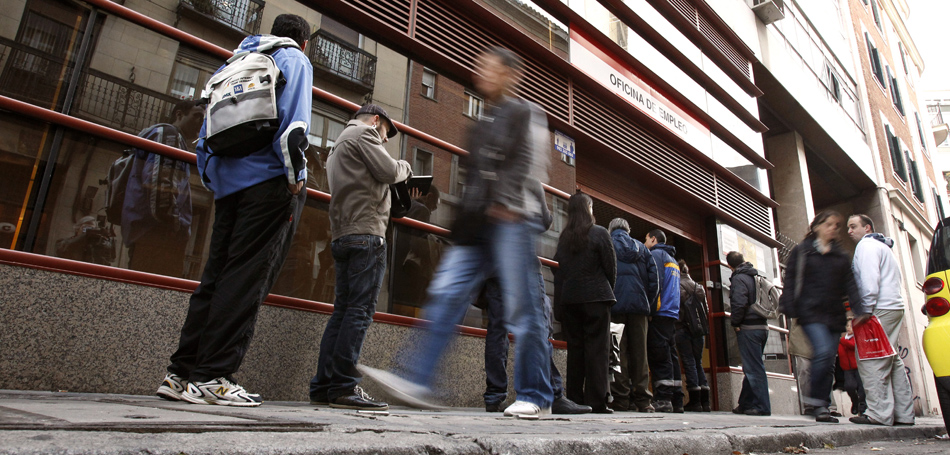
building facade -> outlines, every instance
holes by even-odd
[[[899,201],[904,225],[926,226],[931,196],[912,178],[936,181],[924,168],[893,182],[893,195],[880,192],[880,176],[903,175],[877,168],[879,124],[887,123],[918,163],[926,160],[912,127],[917,104],[911,89],[902,89],[906,113],[899,117],[875,98],[882,112],[871,115],[853,30],[867,26],[854,2],[785,2],[784,18],[776,22],[745,0],[300,0],[128,0],[120,5],[104,0],[15,0],[0,13],[0,115],[0,161],[6,177],[0,185],[0,261],[12,267],[44,267],[60,273],[101,279],[106,290],[116,281],[157,288],[186,288],[199,278],[207,253],[214,200],[191,165],[192,218],[181,273],[163,277],[130,271],[129,248],[121,230],[104,215],[109,168],[132,144],[128,135],[166,119],[174,103],[199,96],[204,84],[246,34],[266,33],[277,14],[292,13],[305,17],[314,27],[306,52],[314,67],[314,106],[308,155],[310,197],[292,248],[269,303],[294,311],[327,312],[334,296],[325,161],[333,142],[359,104],[370,101],[384,106],[405,132],[386,146],[393,157],[409,160],[416,175],[431,175],[441,198],[428,206],[424,219],[391,223],[387,277],[379,299],[377,320],[404,327],[424,316],[425,290],[440,257],[463,187],[466,134],[486,105],[470,83],[476,55],[488,46],[504,46],[517,52],[526,62],[518,94],[540,105],[547,114],[551,144],[547,198],[556,222],[538,243],[549,295],[553,290],[550,260],[566,217],[566,197],[578,190],[592,195],[597,223],[606,226],[615,216],[627,219],[636,238],[661,227],[698,282],[706,284],[714,320],[704,365],[712,376],[721,409],[732,408],[743,376],[733,330],[728,330],[728,251],[739,250],[767,276],[780,284],[784,253],[802,236],[815,212],[833,207],[844,213],[866,212],[896,228],[889,215]],[[797,413],[798,402],[784,319],[774,320],[766,356],[775,413]],[[87,218],[95,218],[99,268],[50,259],[63,256],[57,244],[74,236]],[[396,357],[396,339],[367,345],[366,362],[385,367]],[[277,375],[255,377],[249,384],[309,376],[305,363],[293,362]],[[473,306],[462,322],[464,334],[483,335],[484,315]],[[459,404],[478,405],[480,381],[455,386]],[[281,344],[255,343],[275,358],[311,355]],[[9,389],[47,387],[47,382],[0,380]],[[468,377],[482,378],[478,361],[454,365]],[[921,252],[929,242],[922,226],[912,237]],[[168,338],[168,327],[145,332],[144,337]],[[10,338],[3,345],[22,353],[26,345]],[[914,259],[909,247],[905,267]]]

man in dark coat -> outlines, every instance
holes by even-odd
[[[727,254],[727,263],[733,271],[730,281],[731,324],[735,331],[741,358],[744,377],[737,407],[732,412],[739,414],[766,416],[771,414],[768,384],[764,362],[764,350],[768,337],[768,321],[751,309],[757,298],[757,289],[755,278],[759,273],[739,252],[733,251]]]
[[[641,412],[655,412],[651,402],[653,397],[649,385],[649,368],[647,360],[647,335],[652,302],[656,301],[659,288],[659,279],[656,265],[648,248],[642,243],[629,235],[629,223],[621,217],[610,221],[609,229],[617,258],[617,280],[614,292],[617,302],[611,309],[611,322],[625,325],[620,341],[620,373],[615,375],[610,387],[613,398],[613,408],[618,411],[637,410]]]

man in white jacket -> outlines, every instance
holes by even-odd
[[[866,215],[856,214],[848,219],[848,234],[857,243],[852,268],[862,297],[861,302],[851,302],[851,307],[856,316],[852,324],[856,326],[867,321],[872,315],[877,316],[896,352],[899,332],[902,324],[904,305],[900,291],[902,280],[897,260],[891,250],[894,240],[874,232],[872,220]],[[914,425],[913,393],[901,358],[896,355],[878,359],[861,359],[858,354],[858,371],[865,388],[868,408],[867,413],[849,418],[852,423],[879,425]]]

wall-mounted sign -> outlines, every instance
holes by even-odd
[[[557,151],[573,159],[576,159],[575,150],[575,143],[574,139],[555,129],[554,134],[554,146]]]
[[[654,88],[622,63],[592,42],[581,33],[572,28],[570,32],[570,60],[572,64],[642,112],[648,115],[661,125],[668,129],[705,154],[710,155],[712,147],[709,129]]]

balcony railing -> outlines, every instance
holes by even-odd
[[[931,126],[934,127],[944,124],[945,122],[942,115],[942,111],[939,105],[927,105],[927,111],[931,118]]]
[[[234,29],[240,30],[247,34],[258,34],[265,4],[264,0],[181,0],[180,6],[185,6],[198,12]]]
[[[375,83],[376,63],[376,57],[322,30],[318,30],[310,38],[307,48],[308,56],[317,71],[321,70],[338,76],[350,82],[372,91]]]
[[[79,117],[134,134],[151,125],[162,122],[178,100],[174,97],[150,90],[113,76],[90,69],[82,78],[75,114]]]

